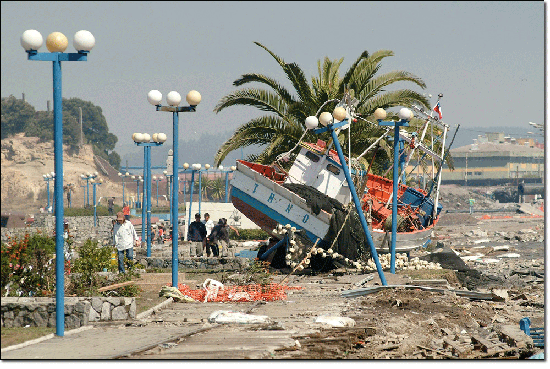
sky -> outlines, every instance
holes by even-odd
[[[111,132],[118,137],[117,150],[132,144],[131,135],[135,132],[164,132],[172,142],[172,118],[170,114],[156,111],[146,98],[148,91],[155,89],[165,94],[173,90],[180,93],[185,105],[185,96],[190,89],[200,91],[202,100],[195,113],[180,113],[180,139],[193,140],[206,133],[232,132],[245,122],[264,113],[252,107],[230,107],[217,114],[212,111],[222,97],[236,90],[232,83],[245,73],[262,73],[291,88],[280,67],[268,53],[253,42],[260,42],[287,62],[296,62],[309,78],[317,75],[317,61],[328,57],[333,60],[343,58],[341,76],[363,51],[393,50],[394,56],[383,59],[379,74],[397,70],[407,71],[423,79],[428,87],[424,90],[411,83],[394,84],[392,88],[409,88],[431,95],[434,104],[438,93],[444,93],[441,102],[443,120],[453,128],[460,123],[460,135],[470,135],[474,138],[493,127],[525,127],[525,132],[534,131],[527,122],[543,124],[545,117],[545,22],[546,2],[537,1],[475,2],[351,2],[345,1],[305,2],[30,2],[1,1],[1,96],[25,97],[37,110],[46,110],[47,100],[52,100],[52,68],[50,63],[28,61],[19,37],[28,29],[38,30],[45,40],[54,31],[65,33],[70,43],[66,52],[75,52],[72,43],[74,34],[80,30],[89,30],[97,41],[86,62],[63,62],[63,98],[78,97],[101,107]],[[39,51],[47,52],[45,43]]]

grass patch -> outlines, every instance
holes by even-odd
[[[1,329],[1,348],[3,348],[22,343],[26,341],[33,340],[51,333],[56,333],[56,327],[34,327],[22,328],[24,327],[6,328],[5,327]]]

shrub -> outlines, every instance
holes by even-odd
[[[27,234],[22,238],[15,237],[9,239],[7,243],[2,243],[1,248],[1,285],[2,295],[13,296],[43,296],[50,295],[55,289],[55,239],[38,233],[31,235]]]
[[[231,229],[230,228],[230,233],[229,235],[231,240],[265,240],[269,238],[269,235],[264,231],[260,229],[239,229],[239,235],[237,236],[236,232]]]
[[[74,262],[72,272],[76,274],[72,276],[70,290],[71,292],[81,296],[91,296],[95,290],[101,286],[101,279],[96,272],[102,272],[104,268],[114,272],[116,267],[111,264],[111,253],[113,249],[109,247],[103,247],[99,246],[99,242],[89,238],[78,250],[79,256]]]

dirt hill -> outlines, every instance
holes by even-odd
[[[35,137],[25,137],[23,133],[1,140],[1,212],[6,212],[32,214],[38,213],[41,207],[47,207],[47,182],[43,180],[43,175],[54,171],[54,141],[39,143],[39,139]],[[110,166],[108,162],[93,155],[92,145],[85,145],[79,149],[71,151],[68,147],[64,145],[63,161],[64,179],[64,185],[72,182],[75,186],[71,202],[73,207],[80,207],[84,205],[86,190],[86,182],[80,179],[81,174],[98,172],[104,183],[96,188],[96,198],[104,197],[100,203],[106,205],[106,196],[116,196],[115,204],[120,204],[122,197],[122,182],[117,175],[118,171]],[[50,181],[50,199],[53,198],[54,188],[53,181]],[[90,203],[93,202],[92,184],[89,188]],[[125,191],[128,197],[129,186],[126,182]],[[68,201],[65,193],[64,202]]]

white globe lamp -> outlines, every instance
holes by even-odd
[[[399,111],[398,116],[399,118],[403,120],[409,120],[412,112],[407,108],[403,108]]]
[[[180,104],[181,100],[182,99],[180,94],[178,92],[174,91],[170,91],[167,95],[166,97],[167,103],[171,106],[177,106]]]
[[[75,49],[79,52],[89,52],[95,45],[95,39],[93,35],[88,31],[84,30],[79,30],[81,31],[76,32],[73,39],[73,45]]]
[[[22,35],[20,39],[21,46],[27,51],[31,51],[32,50],[37,51],[43,44],[43,38],[39,31],[33,30],[26,30]]]
[[[162,94],[160,91],[156,90],[152,90],[148,92],[147,97],[148,100],[150,104],[155,105],[155,106],[160,104],[162,100]]]
[[[308,116],[305,121],[305,125],[307,129],[313,129],[317,128],[319,124],[319,120],[314,116]]]

